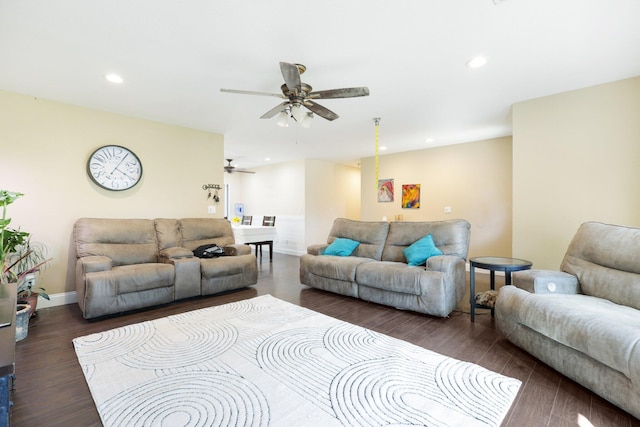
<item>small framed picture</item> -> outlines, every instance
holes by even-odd
[[[377,202],[394,202],[394,179],[379,179],[378,183]]]
[[[244,204],[242,203],[236,203],[235,206],[235,215],[240,217],[244,215]]]
[[[420,208],[420,184],[406,184],[402,186],[402,203],[401,207],[407,209],[415,209]]]

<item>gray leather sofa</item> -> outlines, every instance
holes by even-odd
[[[76,287],[79,306],[87,319],[166,303],[199,295],[207,295],[245,287],[257,283],[257,261],[249,246],[236,244],[230,223],[226,219],[204,218],[170,219],[115,219],[81,218],[74,224],[74,238],[76,253]],[[193,250],[202,245],[214,243],[224,248],[230,256],[206,259],[194,257]]]
[[[640,419],[640,229],[592,222],[581,225],[569,246],[558,271],[532,270],[512,273],[512,285],[500,289],[495,307],[496,325],[507,339],[555,369]]]
[[[300,281],[305,285],[386,305],[442,317],[448,316],[457,306],[465,295],[466,281],[466,264],[470,235],[470,224],[464,220],[457,220],[426,222],[367,222],[338,218],[334,222],[326,244],[311,245],[300,259]],[[444,254],[428,258],[424,266],[409,266],[402,251],[427,234],[432,234],[435,245]],[[360,243],[351,256],[323,255],[324,249],[337,238],[347,238]]]

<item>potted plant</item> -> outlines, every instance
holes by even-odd
[[[4,285],[11,282],[17,282],[17,277],[11,269],[7,259],[8,254],[13,252],[18,245],[21,244],[28,235],[28,233],[18,231],[7,228],[11,221],[7,216],[7,207],[24,194],[5,190],[0,190],[0,206],[2,206],[2,216],[0,220],[0,284]]]
[[[18,302],[24,297],[39,294],[49,300],[48,294],[44,293],[44,289],[35,287],[35,274],[51,260],[45,258],[45,250],[44,246],[35,245],[30,243],[30,234],[24,231],[12,229],[8,227],[12,220],[7,217],[7,207],[24,194],[0,189],[0,206],[2,206],[2,216],[0,220],[0,285],[15,283],[17,287]],[[26,337],[26,329],[20,328],[20,334],[15,337],[17,341]],[[24,324],[24,320],[17,319],[16,323]],[[26,313],[30,317],[34,310],[30,310]],[[16,311],[22,316],[23,310]],[[24,308],[22,303],[16,308]]]
[[[43,287],[36,286],[37,275],[36,274],[44,269],[49,260],[46,257],[46,247],[38,243],[32,243],[29,235],[21,245],[17,247],[12,259],[16,260],[11,269],[19,278],[17,288],[18,303],[25,302],[30,305],[30,317],[36,313],[38,297],[42,297],[47,300],[51,299]]]

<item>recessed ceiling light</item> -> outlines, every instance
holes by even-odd
[[[380,145],[379,150],[383,151],[387,149],[387,147],[385,146],[381,146]]]
[[[434,139],[432,138],[428,138],[424,141],[427,143],[431,143],[434,142]]]
[[[481,56],[476,56],[467,62],[466,65],[471,68],[478,68],[483,66],[487,63],[487,59]]]
[[[270,161],[270,159],[271,158],[267,157],[266,156],[265,161]]]
[[[112,83],[119,84],[123,83],[123,78],[119,75],[114,73],[110,73],[110,74],[105,75],[105,79],[110,82]]]

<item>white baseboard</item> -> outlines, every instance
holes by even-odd
[[[301,252],[289,249],[283,249],[279,248],[277,251],[274,247],[274,253],[279,253],[289,255],[300,256],[307,252]]]
[[[37,304],[38,309],[51,307],[63,305],[68,304],[77,303],[77,295],[75,291],[70,292],[55,294],[49,294],[50,300],[47,300],[43,298],[40,298]]]

